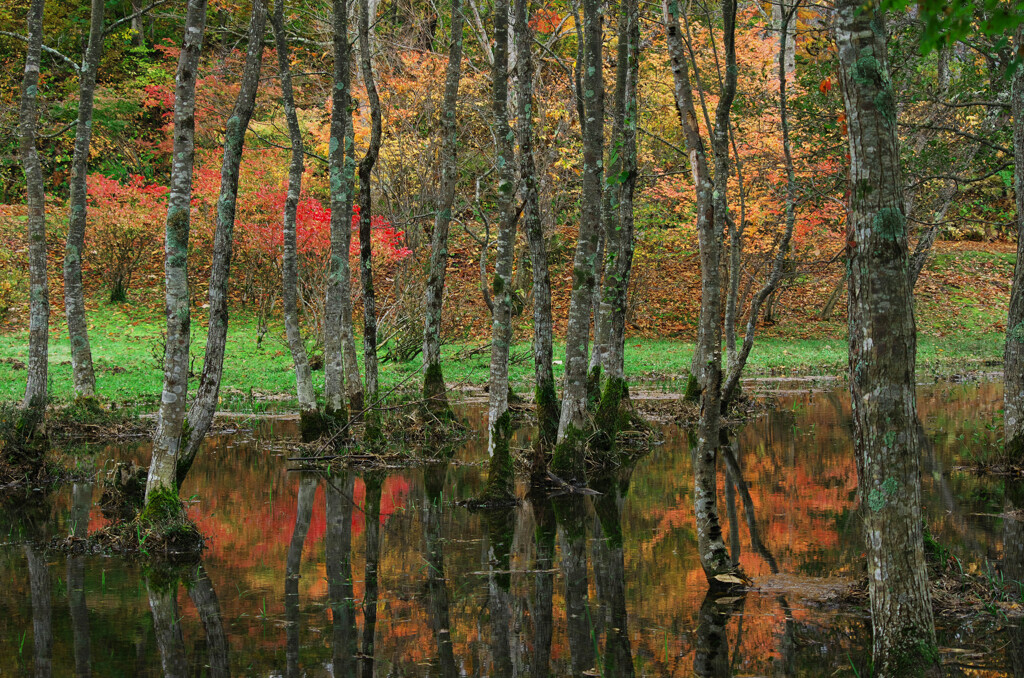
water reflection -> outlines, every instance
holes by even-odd
[[[196,498],[189,509],[210,539],[202,567],[164,573],[121,560],[90,555],[47,556],[38,544],[101,527],[106,520],[93,503],[100,488],[79,482],[40,500],[12,502],[3,514],[9,545],[0,550],[0,569],[11,586],[0,597],[0,666],[16,675],[86,675],[479,676],[847,675],[866,674],[867,619],[855,612],[809,607],[799,591],[860,576],[860,532],[856,514],[856,474],[848,436],[848,402],[842,394],[794,395],[768,417],[754,420],[722,444],[716,480],[722,535],[732,561],[755,579],[760,591],[708,595],[694,531],[692,466],[685,431],[669,426],[662,431],[666,443],[628,469],[593,483],[596,495],[525,495],[519,507],[501,512],[471,512],[456,501],[478,495],[484,484],[485,441],[472,441],[455,452],[455,462],[368,476],[354,471],[319,475],[287,471],[288,441],[236,436],[215,439],[182,494]],[[926,514],[931,532],[967,566],[999,562],[1006,579],[1021,578],[1024,567],[1024,528],[1014,511],[1024,506],[1021,487],[957,471],[958,459],[993,442],[986,424],[999,408],[998,385],[976,387],[943,385],[922,394]],[[994,675],[1024,675],[1024,637],[1018,627],[1002,631],[1003,620],[985,617],[976,627],[944,629],[946,646],[1001,648],[973,663]],[[144,452],[112,448],[103,453],[123,460]],[[278,421],[275,435],[294,434]],[[995,642],[978,634],[995,629]],[[528,431],[515,444],[528,447]]]

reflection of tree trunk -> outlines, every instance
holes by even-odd
[[[437,647],[440,675],[444,678],[455,678],[458,674],[454,656],[450,630],[449,600],[444,559],[442,528],[441,523],[443,512],[441,501],[447,465],[435,464],[425,468],[426,506],[425,526],[427,573],[428,608],[429,620]]]
[[[364,623],[361,656],[361,674],[363,678],[373,678],[374,664],[375,638],[379,583],[378,574],[378,567],[380,552],[380,504],[384,477],[376,474],[369,474],[363,478],[366,486],[364,509],[366,542],[365,547],[365,564],[363,614]]]
[[[787,599],[784,595],[779,595],[777,599],[783,611],[785,621],[784,632],[779,644],[778,657],[773,662],[773,675],[782,677],[795,675],[796,641],[795,637],[796,629],[795,620]]]
[[[491,675],[501,678],[510,678],[513,674],[510,639],[511,617],[511,591],[510,556],[513,537],[513,527],[514,511],[493,508],[484,514],[489,544],[489,574],[488,579],[491,653],[493,662],[493,670]]]
[[[621,527],[621,512],[629,480],[628,475],[621,481],[614,477],[603,483],[595,483],[595,488],[602,492],[593,502],[599,519],[602,536],[603,547],[594,549],[595,558],[601,558],[604,562],[599,565],[604,574],[604,584],[597,592],[606,611],[605,626],[605,642],[604,675],[612,677],[630,677],[634,675],[628,627],[624,581],[624,548]],[[599,564],[595,563],[595,573]]]
[[[720,598],[726,602],[718,603],[718,597],[712,591],[707,592],[700,609],[697,630],[697,639],[693,670],[694,674],[703,678],[725,678],[732,675],[729,658],[729,648],[726,627],[732,607],[742,602],[742,598]]]
[[[161,657],[161,665],[165,678],[188,678],[188,672],[183,639],[179,619],[177,601],[177,581],[170,585],[160,584],[155,586],[152,581],[147,580],[147,589],[153,618],[156,641]]]
[[[68,598],[73,637],[76,676],[86,677],[91,675],[91,656],[89,622],[84,589],[85,581],[85,559],[81,556],[69,556],[67,563],[67,580]],[[74,483],[72,491],[72,506],[70,519],[73,537],[78,538],[86,538],[88,531],[88,520],[92,494],[92,483]]]
[[[189,595],[197,610],[206,635],[208,651],[209,677],[214,678],[227,678],[231,675],[227,640],[218,599],[205,567],[200,564],[191,583]]]
[[[535,579],[536,598],[531,615],[534,624],[532,672],[533,678],[546,678],[549,674],[553,621],[553,612],[552,608],[554,579],[553,566],[556,526],[550,499],[542,494],[531,498],[535,523],[536,553],[535,568],[537,572]]]
[[[26,544],[25,551],[28,561],[32,609],[35,673],[36,678],[49,678],[52,674],[52,648],[53,644],[52,623],[52,608],[50,578],[45,558],[32,546]]]
[[[588,596],[588,586],[585,520],[586,512],[583,497],[577,493],[553,499],[561,545],[563,578],[565,582],[565,607],[573,676],[581,676],[595,667],[595,659]]]
[[[356,629],[351,562],[351,531],[354,477],[350,475],[329,478],[325,486],[326,533],[325,537],[326,557],[325,567],[328,587],[328,598],[333,624],[333,676],[355,676]]]
[[[1024,582],[1024,521],[1019,513],[1015,512],[1024,510],[1024,486],[1020,481],[1007,484],[1004,524],[1003,574],[1009,580],[1020,583]],[[1008,628],[1011,643],[1008,648],[1013,675],[1019,677],[1024,676],[1024,626],[1019,623]]]
[[[286,677],[295,678],[299,675],[299,652],[300,648],[299,627],[299,581],[301,574],[301,557],[311,518],[317,483],[316,475],[308,474],[302,476],[298,492],[295,524],[288,550],[286,564],[285,597],[286,631],[287,636],[286,657],[287,664]]]
[[[722,455],[727,467],[730,479],[735,484],[740,496],[744,509],[745,518],[752,547],[767,563],[771,572],[776,575],[779,571],[777,561],[760,539],[753,502],[748,487],[743,478],[741,469],[738,462],[739,442],[738,437],[734,437],[731,444],[722,446]]]

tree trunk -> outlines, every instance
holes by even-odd
[[[44,0],[32,0],[27,17],[28,39],[19,113],[19,148],[26,184],[27,206],[27,228],[29,249],[30,309],[28,373],[23,407],[44,408],[47,396],[49,317],[49,288],[47,275],[46,228],[44,182],[39,154],[36,147],[37,135],[38,97],[44,9]]]
[[[552,469],[567,481],[580,483],[586,479],[583,466],[587,443],[592,426],[587,411],[588,354],[591,308],[598,268],[596,252],[598,239],[602,228],[601,208],[602,202],[604,127],[603,18],[599,0],[583,0],[584,69],[582,98],[585,117],[581,121],[583,137],[583,166],[582,201],[578,239],[573,265],[573,282],[567,330],[563,397],[558,432],[558,443],[552,461]]]
[[[635,0],[625,0],[621,5],[619,20],[619,39],[610,169],[606,191],[611,197],[614,218],[605,223],[606,259],[603,287],[601,321],[605,328],[602,332],[604,343],[602,361],[605,383],[597,418],[600,431],[599,446],[611,451],[617,434],[623,423],[623,407],[628,398],[628,389],[624,373],[625,319],[629,282],[632,264],[634,223],[633,200],[636,181],[637,154],[636,135],[637,113],[637,90],[639,78],[639,8]]]
[[[736,3],[731,0],[722,0],[726,67],[722,93],[716,111],[712,142],[715,159],[715,175],[713,183],[709,176],[704,143],[698,128],[686,52],[679,27],[677,3],[673,0],[662,0],[667,40],[674,78],[674,91],[693,171],[697,203],[697,227],[700,248],[702,288],[697,353],[704,362],[695,371],[700,387],[700,415],[696,439],[691,446],[695,483],[694,501],[700,561],[710,584],[714,584],[717,576],[734,570],[722,537],[717,505],[717,460],[719,443],[722,377],[721,368],[721,344],[722,338],[720,257],[727,215],[727,193],[730,109],[735,94],[737,74],[735,44]]]
[[[74,555],[67,558],[67,588],[69,609],[72,629],[76,678],[85,678],[91,675],[91,649],[88,610],[85,594],[85,555]],[[88,483],[74,483],[72,490],[72,501],[71,514],[69,518],[72,536],[76,539],[83,539],[87,537],[93,485]]]
[[[442,504],[444,484],[447,468],[447,464],[433,464],[424,469],[424,482],[426,493],[424,524],[427,570],[427,605],[430,626],[437,647],[439,671],[442,678],[457,678],[459,673],[454,654],[451,634],[450,607],[444,555],[444,538],[442,526],[443,510]]]
[[[359,222],[360,262],[360,277],[362,286],[364,319],[363,335],[365,390],[368,402],[365,407],[371,410],[367,417],[366,438],[374,441],[379,435],[377,418],[373,411],[378,391],[378,373],[376,299],[373,279],[371,233],[372,206],[371,177],[373,168],[376,163],[381,143],[381,106],[374,79],[370,41],[370,0],[360,0],[359,32],[359,46],[361,69],[371,114],[371,134],[366,152],[358,166],[360,215]]]
[[[216,214],[216,223],[209,284],[209,322],[204,362],[198,391],[188,413],[189,434],[177,464],[177,482],[180,487],[212,423],[217,406],[222,378],[229,318],[228,301],[228,287],[233,245],[233,236],[241,161],[246,133],[254,108],[261,72],[265,27],[267,16],[266,0],[254,0],[248,34],[248,49],[237,98],[226,124],[221,173],[221,182]]]
[[[492,331],[489,381],[488,438],[489,472],[485,496],[492,500],[510,500],[514,493],[514,475],[510,446],[513,429],[508,404],[508,362],[511,337],[512,273],[516,232],[515,190],[513,134],[508,121],[508,28],[509,0],[496,0],[492,11],[494,34],[492,77],[492,106],[498,182],[498,227],[495,269],[492,284]]]
[[[451,411],[447,397],[440,356],[443,295],[448,261],[448,236],[458,175],[457,155],[458,145],[456,113],[461,72],[463,37],[463,18],[460,0],[452,0],[449,52],[444,94],[440,112],[442,143],[438,160],[440,165],[440,180],[432,238],[429,275],[426,286],[425,299],[423,349],[423,395],[428,409],[433,416],[442,419],[451,418]]]
[[[189,368],[190,318],[187,264],[194,151],[194,127],[195,87],[206,17],[206,0],[188,0],[184,42],[179,58],[175,82],[174,145],[165,239],[165,293],[167,322],[163,388],[146,489],[147,502],[160,487],[176,492],[178,453],[182,437],[189,437],[183,430],[186,409],[187,383]]]
[[[301,198],[301,186],[304,163],[304,146],[295,106],[290,67],[290,58],[284,20],[284,0],[276,0],[271,20],[274,31],[282,93],[282,99],[288,126],[291,148],[291,160],[289,168],[288,189],[284,208],[283,225],[282,298],[287,339],[296,375],[296,388],[303,431],[305,436],[308,427],[305,422],[316,419],[317,406],[308,357],[302,337],[299,318],[296,219],[298,204]]]
[[[915,393],[916,332],[908,270],[907,236],[894,100],[888,69],[883,15],[876,3],[865,9],[860,0],[843,0],[837,6],[836,36],[847,124],[849,132],[850,186],[847,228],[847,250],[849,265],[849,320],[851,387],[854,431],[867,556],[873,630],[873,663],[876,677],[903,676],[922,672],[937,662],[933,619],[923,549],[920,475]]]
[[[553,372],[553,331],[550,274],[539,204],[539,192],[533,153],[534,136],[533,119],[533,85],[534,69],[532,55],[533,31],[528,23],[528,0],[515,0],[514,5],[517,62],[518,68],[517,134],[519,147],[519,171],[522,184],[523,222],[529,247],[532,272],[533,310],[533,352],[535,371],[535,399],[539,433],[531,473],[536,478],[546,471],[546,452],[556,443],[559,413]]]
[[[343,392],[348,384],[349,406],[353,417],[363,409],[362,387],[354,352],[354,339],[352,335],[349,252],[351,241],[354,170],[350,159],[354,142],[351,130],[351,50],[348,40],[348,3],[344,0],[334,0],[334,32],[333,43],[334,61],[329,156],[331,218],[331,258],[325,304],[325,389],[326,413],[347,420]],[[352,353],[349,357],[349,343]]]
[[[65,309],[71,353],[74,389],[77,396],[90,397],[95,396],[95,381],[90,343],[88,338],[81,267],[87,215],[87,199],[86,178],[88,171],[89,148],[91,139],[95,86],[102,53],[104,26],[104,0],[92,0],[89,38],[79,82],[79,102],[75,141],[71,171],[68,230],[63,268]]]
[[[776,68],[782,67],[784,74],[795,73],[796,27],[795,5],[783,0],[772,4],[772,24],[779,37],[779,44],[783,46],[776,55]],[[791,14],[791,19],[787,18],[787,14]]]
[[[286,559],[285,597],[286,635],[286,678],[298,678],[300,674],[300,635],[299,580],[301,576],[301,566],[302,554],[311,519],[318,481],[316,475],[309,473],[301,476],[297,500],[295,522]]]
[[[1013,123],[1013,140],[1015,165],[1014,180],[1018,233],[1017,254],[1010,298],[1004,359],[1004,437],[1006,454],[1016,462],[1024,457],[1024,69],[1018,68],[1013,77],[1011,99]],[[1017,45],[1024,45],[1024,34],[1017,32]]]
[[[780,19],[780,39],[778,55],[778,71],[780,118],[786,175],[787,179],[784,232],[767,281],[755,296],[751,303],[743,342],[739,351],[730,352],[727,377],[722,396],[722,407],[723,413],[737,394],[742,373],[752,348],[761,307],[765,300],[776,291],[784,275],[793,232],[795,227],[796,179],[791,147],[788,112],[786,60],[791,36],[790,24],[795,23],[796,12],[802,0],[794,0],[784,10]],[[738,278],[738,252],[732,269],[732,278]],[[731,279],[732,294],[736,291],[738,280]],[[738,314],[738,304],[734,304],[730,314]]]

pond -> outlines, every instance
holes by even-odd
[[[8,535],[0,552],[0,675],[193,676],[489,676],[634,675],[638,676],[867,675],[871,625],[862,604],[827,602],[863,573],[848,393],[840,389],[779,394],[777,408],[739,428],[720,464],[719,503],[726,543],[756,586],[744,595],[709,598],[696,552],[687,431],[671,424],[659,427],[663,444],[598,488],[603,494],[529,497],[513,510],[475,513],[457,503],[481,492],[486,476],[486,436],[458,447],[450,464],[363,474],[333,469],[331,476],[290,470],[295,423],[277,419],[263,421],[255,430],[210,438],[182,492],[208,544],[200,565],[169,574],[113,557],[55,555],[34,544],[104,526],[97,484],[70,484],[7,520]],[[969,571],[1000,578],[1007,479],[966,473],[957,466],[999,440],[1000,383],[922,385],[918,403],[927,441],[922,452],[925,513],[930,533]],[[991,611],[938,620],[939,643],[949,675],[1024,676],[1024,636],[995,605]],[[102,457],[147,459],[147,448],[106,447]],[[474,428],[484,430],[484,410],[470,405],[464,411]],[[522,430],[515,444],[526,448],[532,431]]]

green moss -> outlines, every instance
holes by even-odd
[[[300,434],[303,442],[309,442],[320,438],[331,430],[337,420],[334,416],[325,414],[318,409],[303,411],[299,414]],[[347,421],[347,412],[345,412],[345,418]]]
[[[627,427],[630,420],[629,413],[623,405],[629,396],[628,386],[625,380],[620,378],[612,378],[607,381],[597,412],[596,421],[598,435],[595,439],[595,450],[609,453],[613,451],[615,446],[615,440],[619,431]]]
[[[684,399],[688,401],[695,402],[699,400],[701,392],[701,387],[695,375],[690,373],[687,379],[686,386],[684,390]]]
[[[514,498],[514,470],[510,447],[513,430],[511,412],[506,410],[492,426],[491,434],[494,444],[493,453],[490,459],[487,484],[484,493],[483,498],[488,501],[506,501]]]
[[[544,447],[548,448],[554,445],[557,439],[557,432],[560,414],[560,405],[553,382],[537,383],[535,391],[535,398],[539,429],[539,441]]]
[[[601,400],[601,367],[599,364],[592,367],[588,375],[587,386],[587,410],[590,412],[596,412]]]
[[[897,241],[905,235],[905,218],[901,210],[897,208],[882,208],[875,215],[872,223],[872,227],[879,237],[891,241]]]
[[[496,297],[504,293],[505,287],[505,282],[503,278],[496,273],[493,277],[492,282],[492,287],[493,293]]]
[[[589,438],[587,432],[581,430],[570,423],[561,442],[556,445],[551,463],[551,471],[567,482],[583,484],[586,480],[584,468],[584,461]]]

